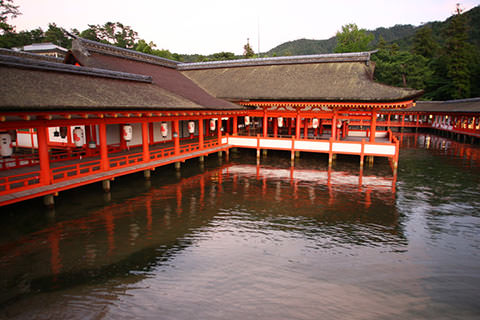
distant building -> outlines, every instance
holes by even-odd
[[[27,52],[41,55],[54,57],[59,58],[64,58],[68,51],[69,50],[51,43],[33,43],[35,44],[28,45],[21,47],[14,48],[14,50]]]

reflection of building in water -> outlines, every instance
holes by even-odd
[[[431,134],[420,133],[415,134],[409,133],[403,133],[398,135],[399,140],[402,148],[422,148],[436,151],[440,153],[465,159],[468,162],[480,164],[480,149],[477,145],[461,143],[453,139]]]
[[[231,208],[248,211],[249,220],[260,221],[270,215],[304,217],[306,222],[320,219],[332,223],[368,226],[371,221],[386,227],[379,239],[391,237],[403,239],[395,211],[394,178],[365,176],[344,172],[266,168],[252,165],[228,165],[182,180],[173,184],[150,188],[146,193],[119,203],[112,203],[84,217],[58,222],[49,227],[26,235],[20,240],[0,246],[0,265],[15,265],[19,267],[5,269],[1,284],[3,295],[0,302],[48,283],[56,287],[66,285],[75,277],[84,278],[101,277],[105,272],[116,273],[131,270],[132,264],[141,269],[153,267],[166,260],[175,252],[191,245],[189,236],[195,229],[208,227],[220,210]],[[357,245],[362,243],[361,235],[349,230],[351,234],[344,241],[354,241]],[[25,275],[28,285],[20,288],[17,278]],[[368,212],[374,208],[381,213],[373,217]],[[277,227],[265,225],[265,232]],[[353,202],[347,203],[343,200],[347,195]],[[297,223],[301,233],[303,219]],[[376,194],[374,202],[370,196],[371,192]],[[23,263],[31,255],[28,266]]]

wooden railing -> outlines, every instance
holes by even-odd
[[[7,194],[14,190],[15,192],[24,190],[32,188],[39,184],[40,171],[34,171],[26,173],[6,177],[0,177],[0,195]]]

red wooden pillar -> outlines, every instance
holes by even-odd
[[[46,185],[51,183],[50,162],[48,151],[48,146],[47,142],[48,134],[48,127],[38,127],[37,130],[38,149],[40,165],[40,184]]]
[[[152,122],[150,122],[148,127],[149,131],[148,133],[149,135],[149,145],[152,145],[154,142],[154,123]]]
[[[264,110],[263,121],[263,137],[267,137],[268,129],[268,119],[267,115],[266,110]]]
[[[121,150],[123,150],[127,149],[127,142],[124,137],[123,132],[124,129],[123,129],[125,125],[123,124],[122,123],[119,127],[120,142],[120,146]]]
[[[288,118],[287,121],[288,119],[288,135],[291,136],[292,134],[292,127],[293,123],[292,118]]]
[[[370,130],[370,142],[375,142],[376,128],[376,123],[377,113],[376,111],[372,111],[371,121]]]
[[[307,118],[305,118],[304,121],[304,139],[307,139],[308,137],[308,123],[309,119]]]
[[[274,137],[277,138],[278,132],[278,118],[273,118],[273,129]]]
[[[199,119],[199,148],[202,149],[204,148],[204,119]]]
[[[331,139],[332,137],[335,141],[336,139],[336,130],[337,120],[337,116],[335,112],[333,115],[331,129]]]
[[[226,133],[230,134],[232,133],[231,130],[231,121],[230,117],[228,117],[227,124]]]
[[[109,169],[108,154],[107,138],[106,131],[106,124],[104,123],[100,123],[99,126],[99,133],[100,147],[101,167],[103,171],[107,171]]]
[[[238,116],[234,116],[233,119],[233,130],[232,134],[235,135],[237,135],[238,131]]]
[[[85,129],[86,149],[86,156],[91,156],[92,151],[90,148],[90,142],[92,141],[91,134],[91,126],[89,125],[84,125]]]
[[[301,119],[299,113],[297,113],[296,120],[296,136],[295,134],[296,139],[300,139],[300,125]]]
[[[402,117],[401,126],[403,129],[405,122],[405,115],[403,114],[400,116]]]
[[[147,122],[142,122],[142,140],[143,158],[143,162],[146,162],[150,161],[149,141],[149,123]]]
[[[219,117],[217,119],[217,135],[218,143],[220,146],[221,142],[222,136],[222,130],[221,132],[222,126],[222,119],[223,118]]]
[[[174,147],[174,151],[175,155],[179,155],[180,153],[180,146],[179,127],[179,120],[174,120],[172,121],[173,125],[173,133]]]

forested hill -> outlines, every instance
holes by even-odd
[[[418,29],[427,25],[431,26],[433,35],[438,42],[442,42],[441,34],[451,18],[441,22],[429,22],[421,26],[405,25],[398,25],[388,28],[381,27],[367,33],[374,34],[374,39],[371,44],[372,49],[375,49],[380,39],[383,38],[387,44],[397,43],[400,50],[407,50],[411,47],[414,35]],[[307,55],[329,53],[333,53],[336,46],[336,37],[324,40],[301,39],[283,43],[265,53],[266,56]],[[476,46],[480,46],[480,6],[478,6],[465,13],[468,23],[469,41]]]

